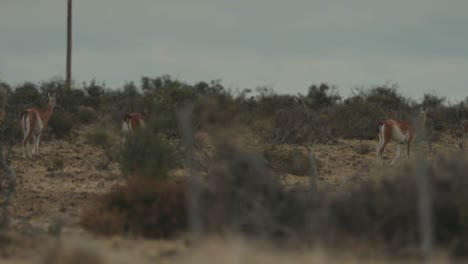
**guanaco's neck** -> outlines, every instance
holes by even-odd
[[[54,106],[54,104],[48,104],[48,107],[45,113],[44,112],[43,121],[44,126],[47,126],[49,120],[52,114]]]
[[[423,130],[424,128],[425,122],[425,118],[426,120],[425,116],[420,116],[417,120],[415,124],[415,129],[419,131],[419,130]]]

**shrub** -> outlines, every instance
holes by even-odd
[[[156,134],[148,128],[141,129],[130,135],[123,148],[121,155],[120,163],[124,171],[131,174],[153,177],[166,177],[169,170],[175,167],[178,163],[177,153],[172,145],[159,134]]]
[[[308,103],[311,107],[315,109],[328,107],[336,105],[341,99],[341,98],[336,91],[336,87],[332,86],[331,87],[323,83],[318,86],[316,85],[311,85],[308,90],[308,93],[306,98]]]
[[[45,252],[44,256],[41,257],[41,261],[36,263],[47,264],[101,264],[106,263],[100,255],[100,254],[93,250],[87,248],[81,247],[64,247],[61,243],[57,243],[54,247],[52,247]]]
[[[406,168],[392,177],[387,177],[376,183],[367,182],[355,189],[350,190],[331,202],[330,211],[335,222],[338,233],[349,235],[356,239],[375,240],[390,242],[403,246],[410,245],[415,245],[419,242],[418,187],[419,183],[418,178],[422,172],[416,165]],[[465,191],[468,185],[468,181],[464,172],[468,169],[468,163],[461,159],[440,159],[428,165],[427,173],[430,185],[433,215],[434,231],[435,240],[441,245],[448,245],[452,242],[465,238],[468,234],[468,197]]]
[[[49,160],[46,167],[48,171],[56,171],[63,170],[64,166],[64,160],[60,157],[57,156]]]
[[[306,240],[311,230],[320,229],[322,224],[327,221],[319,222],[309,221],[311,215],[320,203],[307,191],[307,187],[299,187],[288,189],[281,185],[277,178],[270,174],[267,169],[263,157],[259,153],[241,151],[225,144],[217,147],[217,156],[211,165],[207,178],[207,184],[206,189],[202,191],[202,198],[201,202],[203,222],[206,230],[214,232],[236,232],[253,237],[281,239],[296,237],[300,237]],[[324,214],[317,214],[316,220]]]
[[[96,120],[97,118],[97,114],[95,110],[91,107],[87,107],[81,106],[78,111],[78,120],[83,124],[89,124]]]
[[[65,112],[59,111],[54,111],[49,121],[48,125],[50,129],[51,134],[52,134],[57,138],[59,139],[67,137],[73,129],[74,123],[72,118],[71,115]]]
[[[13,144],[17,144],[18,142],[22,142],[23,138],[23,132],[21,128],[21,126],[19,122],[19,118],[16,112],[11,112],[8,108],[5,119],[1,122],[0,123],[0,137],[4,143]]]
[[[99,146],[105,146],[109,145],[109,137],[108,133],[105,129],[99,128],[93,132],[89,134],[88,135],[88,140],[91,144]]]
[[[278,145],[266,149],[264,153],[265,157],[272,168],[276,171],[280,173],[288,173],[296,175],[307,175],[310,170],[310,166],[309,159],[305,151],[305,147],[297,147],[286,145]]]
[[[389,118],[383,111],[381,108],[374,104],[358,99],[339,106],[333,116],[332,125],[335,129],[338,136],[345,138],[364,139],[373,139],[377,137],[377,122],[383,119]]]
[[[367,144],[361,143],[363,144],[358,145],[355,151],[359,154],[362,155],[367,155],[371,150],[370,146]]]
[[[273,127],[271,131],[269,131],[268,138],[275,143],[282,144],[288,143],[293,144],[300,144],[308,142],[323,143],[329,143],[335,141],[335,137],[334,133],[329,125],[330,123],[330,114],[325,110],[312,110],[299,105],[291,108],[278,110],[275,114],[273,120]]]
[[[18,106],[18,109],[22,109],[30,107],[37,107],[41,105],[41,97],[38,89],[36,85],[32,83],[27,82],[15,88],[12,94],[9,96],[8,101],[9,104]]]
[[[86,229],[94,233],[103,235],[122,234],[127,234],[152,238],[170,238],[187,229],[186,187],[186,183],[184,179],[171,180],[162,180],[155,177],[147,177],[135,176],[127,179],[126,185],[117,188],[106,194],[99,196],[93,205],[85,210],[81,218],[81,225]]]

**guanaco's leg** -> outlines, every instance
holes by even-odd
[[[400,158],[401,154],[401,144],[397,144],[397,153],[395,157],[392,161],[390,165],[393,166],[396,161]]]

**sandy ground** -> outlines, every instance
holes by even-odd
[[[10,230],[0,231],[0,263],[210,263],[371,263],[391,263],[391,261],[367,254],[365,258],[359,258],[355,252],[337,254],[319,248],[309,249],[305,251],[279,251],[266,245],[261,245],[236,239],[212,238],[202,242],[194,243],[185,237],[174,241],[152,240],[118,237],[106,238],[93,236],[80,228],[78,222],[81,209],[91,202],[95,194],[102,193],[123,181],[118,164],[109,160],[102,149],[86,143],[86,135],[93,127],[82,127],[77,133],[75,141],[59,140],[43,141],[41,147],[41,155],[32,159],[22,159],[20,146],[14,146],[11,158],[11,166],[24,183],[18,187],[9,210],[11,219]],[[314,145],[312,149],[320,166],[319,184],[325,188],[338,190],[350,182],[369,180],[381,177],[382,171],[399,169],[398,167],[376,166],[375,151],[375,141],[341,140],[339,145]],[[455,144],[450,138],[446,137],[439,143],[434,144],[434,152],[447,155],[456,151]],[[309,179],[303,176],[285,175],[285,184],[307,184]],[[365,155],[357,153],[356,148],[362,144],[367,144],[371,151]],[[394,146],[390,146],[385,154],[387,164],[394,153]],[[54,235],[58,226],[63,226],[60,238]],[[436,256],[442,263],[445,258],[442,253]],[[71,259],[81,259],[83,262],[72,262]],[[118,144],[118,139],[114,139],[114,144]],[[410,259],[404,263],[412,263]]]

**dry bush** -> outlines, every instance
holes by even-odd
[[[104,263],[101,257],[97,253],[92,250],[80,247],[74,248],[64,248],[58,245],[46,252],[42,259],[41,263],[48,264],[100,264]]]
[[[64,167],[64,160],[63,158],[59,156],[55,156],[47,162],[46,167],[47,171],[53,172],[56,171],[62,171]]]
[[[366,182],[359,187],[348,191],[344,195],[333,200],[330,207],[331,217],[335,220],[336,228],[339,234],[352,236],[355,240],[376,240],[390,242],[396,245],[403,246],[411,244],[415,245],[419,242],[418,197],[418,175],[423,172],[416,166],[406,168],[392,177],[385,178],[378,182]],[[428,165],[428,175],[430,183],[433,208],[435,239],[439,245],[447,245],[455,241],[468,238],[468,196],[465,191],[468,186],[468,180],[465,173],[468,169],[468,163],[461,159],[440,159],[435,163]]]
[[[187,228],[186,187],[186,183],[184,179],[169,180],[162,180],[155,177],[147,177],[135,176],[128,179],[126,185],[116,188],[110,192],[100,196],[97,199],[90,207],[85,210],[81,218],[81,225],[86,229],[94,233],[103,235],[122,234],[126,234],[151,238],[171,238],[183,231]]]
[[[371,150],[370,146],[367,144],[361,143],[363,144],[359,144],[355,150],[358,154],[363,155],[367,155]]]
[[[286,239],[300,237],[305,240],[312,239],[311,233],[318,230],[325,221],[317,221],[315,225],[311,219],[315,217],[320,218],[324,214],[311,216],[319,206],[318,196],[312,195],[306,186],[288,189],[279,182],[277,178],[269,173],[263,156],[259,153],[243,151],[225,143],[217,147],[217,154],[208,173],[206,187],[202,193],[201,201],[203,221],[207,230],[217,232],[235,232],[249,236],[272,239]]]
[[[277,145],[269,148],[264,151],[264,155],[270,167],[272,167],[274,171],[284,174],[285,173],[290,173],[290,174],[303,176],[308,174],[310,170],[310,166],[309,159],[306,152],[304,147],[300,146],[282,145]]]
[[[333,129],[329,126],[330,122],[331,113],[328,113],[327,110],[313,110],[301,105],[298,105],[293,107],[279,110],[274,115],[272,125],[272,129],[268,131],[267,139],[271,142],[282,144],[288,143],[291,144],[302,144],[306,142],[325,143],[323,144],[333,143],[336,139]]]

